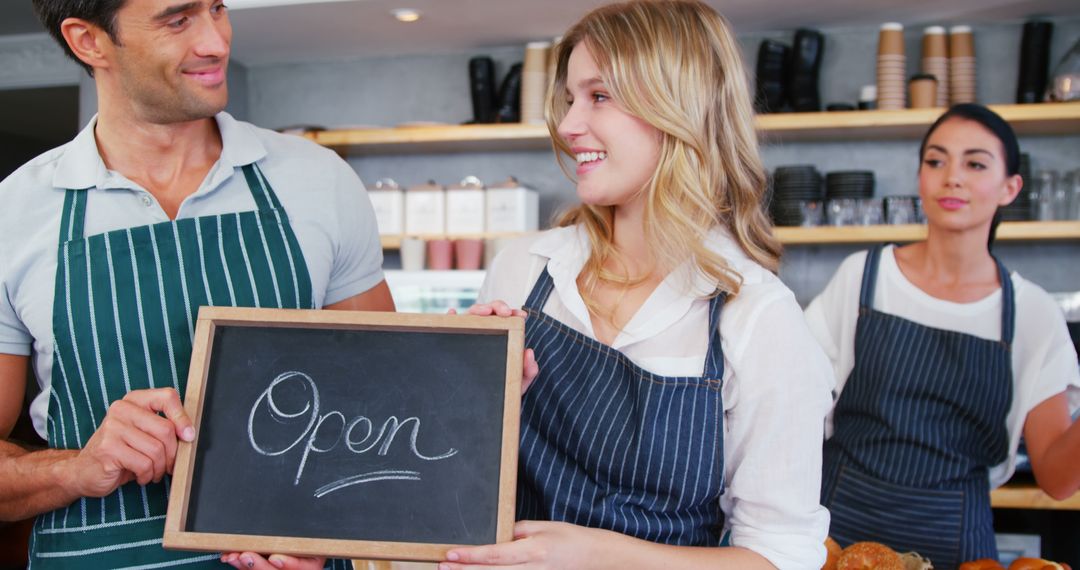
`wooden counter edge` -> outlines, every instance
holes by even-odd
[[[1014,509],[1061,510],[1073,510],[1080,511],[1080,493],[1075,494],[1069,498],[1062,501],[1057,501],[1046,494],[1034,484],[1007,484],[991,492],[991,504],[993,508]]]

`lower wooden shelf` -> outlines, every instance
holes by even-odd
[[[920,240],[926,237],[927,230],[925,225],[874,225],[876,226],[810,227],[775,227],[775,233],[782,243],[789,245],[896,242],[908,242]],[[997,230],[997,239],[1004,241],[1071,240],[1080,239],[1080,221],[1064,221],[1016,222],[1003,222]]]
[[[991,492],[991,504],[993,508],[1013,509],[1060,510],[1073,510],[1080,511],[1080,493],[1076,493],[1071,497],[1062,501],[1058,501],[1045,494],[1040,488],[1033,484],[1007,484]]]
[[[909,242],[924,239],[927,231],[925,225],[876,225],[872,226],[852,226],[834,227],[830,226],[808,227],[776,227],[773,232],[784,245],[840,244],[876,243],[881,242]],[[1080,221],[1045,221],[1041,222],[1003,222],[997,230],[997,239],[1003,241],[1076,240],[1080,239]],[[382,248],[390,250],[399,250],[402,236],[381,236]],[[520,234],[482,234],[466,236],[454,236],[460,238],[478,238],[485,239],[503,237],[513,237]],[[426,239],[443,239],[447,236],[416,236]]]

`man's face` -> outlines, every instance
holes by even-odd
[[[226,78],[232,31],[226,7],[222,0],[129,0],[117,14],[118,45],[112,48],[115,75],[123,92],[129,99],[139,118],[158,124],[165,124],[190,121],[211,117],[224,109],[228,96]]]

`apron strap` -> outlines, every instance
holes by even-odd
[[[66,191],[60,227],[58,243],[63,244],[84,237],[84,226],[86,206],[86,196],[89,189],[67,189]]]
[[[1002,291],[1001,301],[1002,303],[1002,335],[1001,342],[1010,347],[1014,337],[1015,321],[1015,302],[1013,285],[1008,271],[1002,262],[995,257],[995,262],[997,263]]]
[[[874,292],[880,257],[882,246],[878,245],[868,250],[863,272],[860,296],[860,311],[872,309]]]
[[[542,312],[543,307],[546,303],[554,286],[553,281],[545,264],[545,266],[533,287],[523,307],[528,310],[532,310],[538,313]]]
[[[724,368],[723,359],[723,353],[719,331],[719,323],[721,312],[727,297],[726,293],[719,293],[710,300],[710,315],[708,327],[710,338],[709,345],[705,359],[703,377],[719,380],[723,375]],[[554,283],[545,265],[523,307],[527,310],[541,313],[554,287]]]
[[[1015,306],[1014,291],[1009,272],[1002,262],[995,257],[995,263],[997,264],[1002,291],[1002,314],[1001,321],[1002,325],[1001,342],[1008,346],[1013,342],[1015,326]],[[872,309],[874,291],[882,247],[878,245],[868,251],[863,274],[860,295],[860,310],[867,310]]]
[[[720,292],[710,299],[709,338],[709,347],[706,354],[703,374],[705,378],[720,380],[723,376],[724,367],[719,324],[721,313],[727,297],[726,293]]]
[[[85,218],[88,188],[83,189],[67,189],[66,191],[59,233],[59,243],[63,244],[84,237]],[[253,163],[242,167],[250,191],[259,211],[266,211],[274,209],[283,211],[281,204],[269,183],[257,165]]]
[[[283,210],[281,204],[268,181],[261,171],[255,163],[252,163],[241,167],[253,198],[259,211],[279,210]]]

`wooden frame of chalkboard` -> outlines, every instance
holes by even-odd
[[[204,551],[242,551],[367,559],[439,561],[452,546],[510,541],[513,536],[524,324],[521,318],[362,312],[202,307],[199,314],[184,406],[196,427],[196,441],[179,444],[162,543],[165,548]]]

